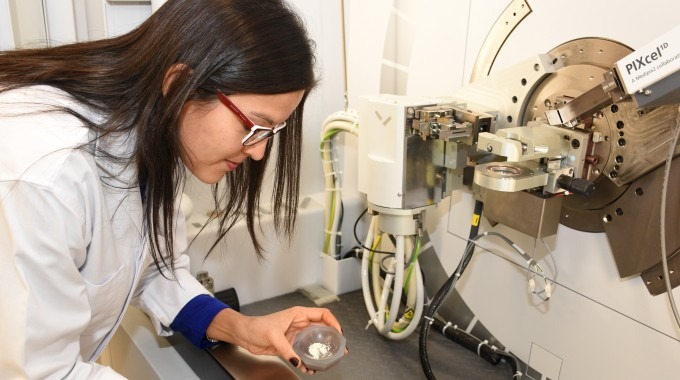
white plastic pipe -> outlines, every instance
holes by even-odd
[[[396,333],[395,332],[391,332],[386,336],[390,339],[395,340],[400,340],[410,336],[417,327],[423,312],[424,308],[424,286],[418,262],[416,262],[414,270],[416,276],[415,280],[416,284],[416,299],[414,316],[412,320],[404,331]]]
[[[400,340],[409,336],[417,327],[424,309],[424,286],[418,261],[414,262],[413,277],[409,286],[409,307],[411,303],[411,295],[415,292],[414,317],[407,327],[402,332],[392,332],[391,330],[396,320],[399,310],[404,280],[405,246],[405,237],[397,235],[396,240],[395,265],[394,274],[387,274],[381,290],[379,281],[380,277],[380,254],[374,253],[372,275],[374,295],[371,294],[371,286],[369,286],[369,277],[370,251],[365,248],[362,259],[362,290],[367,311],[371,322],[381,334],[393,340]],[[374,216],[371,220],[364,245],[370,248],[375,240],[378,216]],[[394,284],[389,318],[385,322],[385,314],[392,284]],[[374,298],[377,302],[377,312],[374,303]]]
[[[396,249],[395,253],[396,265],[394,277],[394,284],[392,296],[392,301],[390,307],[390,311],[388,319],[380,329],[380,333],[387,336],[391,331],[399,311],[403,286],[405,257],[404,236],[400,235],[396,235]],[[386,279],[383,290],[383,293],[387,292],[388,294],[391,286]],[[383,320],[383,315],[379,313],[378,318],[379,322]],[[385,306],[380,305],[384,310]]]
[[[375,325],[377,320],[375,308],[373,304],[373,299],[370,293],[369,276],[368,270],[369,270],[370,251],[367,249],[363,250],[361,270],[362,278],[362,290],[367,311],[371,322]],[[371,219],[364,245],[366,247],[371,247],[373,243],[374,229],[377,222],[377,217],[373,216]]]
[[[394,274],[387,274],[384,283],[378,305],[377,322],[376,328],[377,327],[381,334],[386,335],[386,331],[389,332],[393,324],[396,319],[397,312],[392,311],[390,314],[390,319],[386,322],[384,321],[384,317],[386,310],[386,306],[388,302],[390,293],[390,288],[392,284],[394,278]],[[399,285],[395,284],[395,288]]]

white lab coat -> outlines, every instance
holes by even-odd
[[[184,305],[195,296],[208,293],[190,273],[184,231],[184,220],[178,207],[176,231],[175,260],[177,281],[167,279],[160,275],[148,253],[147,238],[142,235],[142,205],[134,165],[126,167],[95,157],[89,152],[72,148],[87,141],[91,134],[75,117],[60,112],[26,114],[26,111],[45,110],[44,104],[59,104],[84,110],[62,92],[50,87],[38,86],[0,94],[0,378],[101,379],[122,377],[109,368],[94,363],[118,326],[128,305],[132,302],[147,312],[160,335],[172,334],[168,327]],[[116,154],[130,153],[134,138],[120,136],[97,142]]]

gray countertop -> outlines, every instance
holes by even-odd
[[[394,341],[383,337],[372,326],[366,329],[368,318],[361,290],[340,295],[340,300],[326,305],[341,322],[350,353],[335,366],[324,372],[319,371],[312,376],[301,373],[279,358],[254,356],[239,348],[229,345],[220,346],[209,352],[198,350],[178,334],[170,339],[175,348],[200,379],[233,378],[247,380],[312,378],[316,380],[367,379],[389,379],[393,378],[424,379],[418,352],[418,330],[404,340]],[[463,379],[467,380],[482,379],[512,379],[513,372],[507,363],[491,364],[470,351],[447,339],[437,332],[431,330],[428,339],[428,355],[433,372],[438,379]],[[307,306],[317,306],[310,300],[297,292],[243,306],[240,311],[248,315],[264,315],[296,305]]]

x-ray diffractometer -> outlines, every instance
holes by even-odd
[[[417,5],[397,0],[351,6],[348,59],[349,106],[358,109],[357,190],[366,195],[371,222],[363,244],[362,285],[368,315],[375,329],[388,338],[398,340],[418,331],[413,325],[422,319],[420,354],[426,376],[431,377],[423,331],[443,329],[477,337],[475,349],[505,355],[518,363],[516,377],[545,379],[676,378],[673,362],[680,352],[680,320],[671,289],[679,285],[678,266],[680,204],[677,199],[678,163],[674,162],[680,125],[680,27],[673,16],[680,8],[667,2],[635,3],[528,1],[452,4],[433,1]],[[450,277],[445,283],[423,285],[421,274],[431,280],[442,265]],[[437,250],[437,255],[424,255],[425,248]],[[467,28],[465,38],[456,34]]]

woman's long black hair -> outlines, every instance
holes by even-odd
[[[41,49],[29,49],[0,52],[0,91],[31,85],[48,85],[59,88],[106,118],[99,124],[78,115],[99,138],[110,135],[129,134],[135,146],[131,157],[115,157],[104,151],[93,153],[124,164],[136,166],[138,177],[143,179],[147,190],[144,206],[145,224],[151,240],[151,252],[158,268],[166,267],[173,270],[173,229],[164,226],[174,226],[175,201],[184,185],[186,171],[180,157],[182,148],[178,128],[182,108],[187,101],[214,101],[214,88],[226,93],[278,94],[305,90],[303,100],[288,120],[288,126],[273,141],[277,141],[272,206],[276,230],[290,234],[294,228],[299,189],[303,105],[307,95],[315,85],[313,42],[309,39],[301,19],[283,0],[170,0],[139,27],[121,37]],[[248,160],[225,176],[225,190],[216,185],[213,190],[219,224],[218,241],[243,216],[259,257],[263,254],[255,230],[263,177],[272,147],[270,142],[262,161]],[[182,68],[164,95],[162,89],[166,72],[179,63]]]

